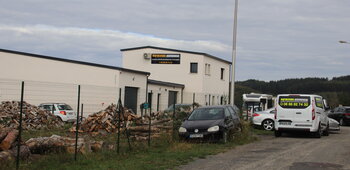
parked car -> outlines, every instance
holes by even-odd
[[[329,134],[329,121],[326,111],[329,107],[325,105],[326,101],[322,97],[317,95],[299,94],[282,94],[277,96],[277,100],[275,118],[275,136],[278,137],[284,132],[293,131],[300,131],[309,132],[313,134],[319,138],[323,135],[328,136]]]
[[[338,107],[333,110],[333,111],[328,114],[328,117],[332,118],[338,121],[341,126],[346,125],[350,125],[350,106],[340,106],[342,107]]]
[[[340,126],[339,122],[331,118],[329,118],[329,131],[340,131]]]
[[[175,104],[175,108],[176,110],[179,109],[189,110],[193,107],[192,104]],[[173,112],[174,108],[174,105],[173,104],[171,105],[166,109],[163,111],[166,113]]]
[[[251,118],[251,123],[255,126],[261,127],[265,130],[271,131],[274,130],[274,120],[275,108],[271,108],[263,111],[259,111],[254,113],[253,114]]]
[[[39,107],[40,108],[44,110],[46,110],[52,113],[52,109],[53,110],[54,115],[60,119],[61,120],[65,122],[71,122],[76,121],[77,114],[76,116],[76,114],[73,110],[68,104],[62,103],[42,103],[44,104],[40,104]]]
[[[185,139],[193,139],[214,140],[222,140],[224,143],[228,141],[229,134],[238,128],[240,128],[240,121],[238,113],[235,112],[233,106],[225,106],[222,105],[218,106],[210,106],[200,107],[194,110],[193,111],[188,118],[184,121],[179,129],[179,134],[180,138]]]

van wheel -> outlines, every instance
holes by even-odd
[[[275,137],[280,137],[282,134],[282,132],[277,130],[274,131]]]
[[[272,120],[268,119],[266,121],[265,119],[262,123],[262,127],[263,125],[264,130],[272,131],[274,128],[274,122]]]
[[[316,133],[315,131],[315,137],[317,138],[321,138],[322,134],[321,126],[320,124]]]
[[[323,133],[324,136],[329,136],[329,124],[327,124],[327,126],[324,132]]]

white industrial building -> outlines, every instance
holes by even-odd
[[[15,100],[19,100],[20,94],[20,82],[25,80],[25,101],[37,105],[41,103],[52,102],[64,102],[71,105],[75,109],[77,101],[77,86],[81,84],[81,103],[84,103],[84,110],[89,114],[100,110],[112,103],[116,103],[120,95],[123,103],[129,108],[138,114],[141,113],[140,105],[146,101],[146,94],[151,107],[152,111],[164,110],[175,101],[175,103],[191,103],[194,101],[202,105],[226,104],[229,98],[229,73],[231,62],[204,53],[171,49],[149,46],[123,49],[122,48],[123,62],[123,67],[117,67],[85,62],[8,50],[0,49],[0,101]]]
[[[191,103],[194,101],[202,105],[206,105],[227,104],[229,97],[229,83],[230,79],[229,77],[231,62],[222,59],[205,53],[173,49],[150,46],[145,46],[143,47],[121,49],[123,57],[123,67],[126,68],[135,69],[151,73],[149,79],[175,83],[183,85],[183,89],[179,90],[170,91],[169,95],[176,95],[177,101],[183,103]]]

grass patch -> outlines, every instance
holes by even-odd
[[[52,154],[40,156],[34,160],[22,161],[20,169],[51,169],[55,170],[70,169],[74,170],[89,169],[159,169],[171,169],[192,161],[197,158],[204,158],[209,155],[212,155],[224,152],[237,146],[253,142],[258,139],[254,136],[254,132],[248,123],[243,122],[242,131],[234,133],[234,138],[229,142],[225,144],[215,143],[193,143],[174,141],[172,140],[171,135],[165,135],[157,140],[152,140],[151,147],[147,147],[147,142],[132,142],[132,150],[128,150],[128,145],[124,137],[121,146],[121,150],[119,155],[116,151],[106,150],[96,153],[88,153],[84,155],[78,155],[78,160],[74,162],[74,155],[70,154]],[[14,169],[14,163],[11,165],[6,167],[6,169]],[[45,132],[39,132],[40,136]],[[30,132],[28,135],[33,136]],[[1,169],[5,168],[0,166]]]

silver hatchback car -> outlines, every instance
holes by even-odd
[[[262,127],[265,130],[271,131],[274,130],[274,119],[275,109],[273,108],[268,109],[263,111],[254,112],[251,118],[251,123],[256,126]]]
[[[39,108],[46,110],[52,113],[52,108],[53,110],[53,114],[61,120],[65,122],[72,122],[76,121],[76,114],[73,110],[68,104],[62,103],[43,103],[39,105]]]

